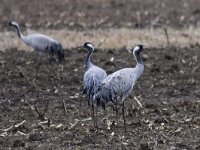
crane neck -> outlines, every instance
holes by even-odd
[[[144,69],[144,65],[139,53],[135,52],[134,54],[135,60],[136,58],[136,64],[137,62],[135,69],[137,70],[136,81],[143,73]]]
[[[86,59],[86,65],[87,69],[92,65],[91,58],[91,54],[92,56],[93,50],[91,49],[89,49],[88,52]]]
[[[134,55],[134,56],[136,60],[136,64],[137,62],[136,67],[136,68],[142,72],[143,72],[144,68],[144,64],[143,63],[142,58],[141,58],[139,53],[135,52]]]
[[[143,62],[141,58],[139,53],[135,52],[134,55],[135,58],[138,65],[143,65]]]
[[[19,38],[23,38],[24,37],[21,33],[19,26],[20,25],[12,25],[17,31],[17,33],[19,37]]]

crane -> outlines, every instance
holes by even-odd
[[[94,50],[94,47],[92,43],[88,42],[87,42],[81,47],[83,47],[88,50],[87,56],[86,59],[86,72],[84,73],[83,82],[84,83],[83,94],[86,95],[86,99],[88,103],[89,107],[91,102],[92,108],[92,117],[94,125],[94,127],[97,127],[97,113],[95,119],[94,110],[94,105],[95,101],[94,96],[98,90],[98,88],[101,83],[107,76],[106,72],[101,68],[95,65],[91,62],[91,56]]]
[[[124,125],[125,133],[126,131],[126,123],[124,111],[124,103],[126,99],[130,94],[136,82],[143,73],[144,69],[144,65],[142,60],[140,56],[140,52],[141,53],[143,49],[143,45],[137,45],[133,50],[133,54],[137,62],[136,67],[132,68],[124,68],[113,73],[106,77],[102,82],[96,95],[94,96],[97,102],[97,105],[99,105],[103,107],[105,110],[105,105],[110,101],[115,104],[116,108],[116,114],[118,114],[117,104],[121,101],[122,103],[122,110]]]
[[[33,34],[25,36],[23,35],[22,34],[20,30],[19,25],[18,23],[14,21],[10,21],[9,24],[9,26],[11,26],[15,28],[17,32],[18,36],[21,40],[24,43],[28,46],[31,46],[37,53],[39,57],[39,61],[40,60],[36,71],[36,75],[37,77],[37,73],[41,64],[41,57],[45,56],[45,54],[51,54],[53,56],[55,54],[60,62],[64,60],[64,51],[60,42],[45,35],[41,34]]]

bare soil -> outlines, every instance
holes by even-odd
[[[158,49],[145,49],[143,53],[143,57],[145,65],[145,71],[143,75],[136,85],[134,91],[126,102],[126,115],[128,127],[128,132],[124,134],[122,117],[118,125],[113,125],[116,120],[112,104],[108,105],[105,112],[100,108],[98,118],[100,129],[98,130],[93,129],[90,117],[90,111],[84,98],[81,94],[82,90],[82,77],[85,69],[83,64],[86,53],[85,49],[76,51],[66,50],[66,61],[61,64],[55,61],[44,61],[39,73],[38,79],[34,81],[35,71],[35,56],[33,52],[26,52],[13,49],[1,52],[0,65],[1,83],[0,128],[5,129],[11,127],[11,129],[1,131],[0,141],[2,149],[21,147],[25,147],[29,149],[73,149],[79,147],[83,149],[92,149],[96,148],[103,149],[168,149],[174,147],[174,149],[200,149],[200,120],[199,116],[200,110],[200,89],[199,84],[200,78],[199,63],[198,59],[200,46],[196,46],[183,49],[172,48]],[[96,50],[93,56],[94,62],[102,67],[110,73],[118,69],[125,67],[134,66],[133,55],[122,49],[120,50]],[[134,101],[134,95],[140,100],[144,107],[143,109]],[[44,111],[47,106],[46,112],[44,116],[40,116]],[[39,115],[36,111],[35,106],[39,110]],[[109,61],[114,56],[114,62]],[[24,121],[22,125],[15,125]]]
[[[144,150],[157,149],[186,150],[200,149],[200,71],[199,52],[200,46],[198,43],[193,45],[189,45],[184,48],[173,47],[157,48],[147,48],[143,51],[142,56],[145,65],[145,69],[144,73],[137,83],[126,104],[127,133],[124,133],[122,116],[116,126],[115,112],[112,104],[108,104],[104,112],[100,107],[98,110],[98,121],[100,129],[94,130],[90,116],[90,109],[81,93],[83,88],[82,84],[82,80],[85,69],[84,63],[87,51],[83,50],[65,49],[66,58],[65,62],[60,63],[52,59],[44,60],[36,80],[35,75],[37,63],[37,58],[34,52],[13,48],[0,50],[0,149],[29,149],[33,150],[60,149],[137,149]],[[160,0],[162,1],[151,0],[144,2],[133,0],[118,1],[110,0],[106,1],[94,0],[92,3],[88,0],[61,1],[61,0],[50,1],[44,0],[40,1],[36,0],[31,2],[27,0],[21,1],[2,0],[0,8],[0,18],[1,30],[7,30],[6,23],[11,20],[15,20],[24,26],[36,29],[41,29],[45,28],[54,29],[62,28],[80,30],[80,29],[128,27],[147,27],[151,26],[158,27],[167,25],[178,28],[185,26],[198,26],[199,12],[199,0],[184,1]],[[121,68],[134,66],[135,62],[133,56],[124,48],[119,49],[96,49],[93,55],[93,62],[106,70],[108,74]],[[135,97],[140,100],[143,106],[142,108],[135,102]]]

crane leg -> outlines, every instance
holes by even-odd
[[[81,97],[79,100],[79,118],[80,120],[81,112],[81,104],[82,106],[81,101]]]
[[[38,72],[41,65],[41,60],[36,67],[36,71],[35,78],[39,77],[38,76]]]
[[[117,99],[115,105],[116,117],[116,121],[118,125],[119,119],[118,110],[117,103]]]
[[[115,105],[115,110],[116,108],[115,112],[116,110],[116,117],[118,115],[118,111],[117,102]]]
[[[118,110],[117,103],[117,99],[115,105],[116,116],[118,116]]]
[[[124,109],[125,105],[124,107],[124,100],[123,102],[122,111],[124,124],[124,129],[126,133],[126,125],[125,114]]]
[[[96,127],[95,118],[94,109],[94,105],[92,100],[92,118],[94,127]]]
[[[42,60],[42,55],[40,53],[39,55],[38,58],[39,56],[38,65],[36,67],[36,71],[35,78],[36,80],[38,76],[38,72],[40,67],[42,63],[41,64]]]
[[[97,119],[98,115],[97,117],[97,109],[98,107],[96,105],[95,112],[95,127],[98,128]]]

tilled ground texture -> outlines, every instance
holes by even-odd
[[[199,116],[200,110],[200,88],[199,83],[200,79],[199,64],[199,44],[182,49],[175,48],[171,47],[162,49],[145,49],[142,54],[145,65],[145,69],[144,73],[135,86],[134,91],[126,102],[127,133],[124,133],[122,117],[120,118],[119,123],[115,125],[116,119],[112,104],[108,104],[105,113],[100,107],[98,111],[98,120],[100,129],[94,130],[90,116],[90,110],[84,98],[81,94],[82,90],[82,78],[85,70],[84,65],[85,56],[87,52],[84,50],[66,50],[66,61],[61,64],[55,61],[44,60],[41,68],[39,72],[38,79],[34,80],[36,63],[35,52],[26,52],[15,49],[6,50],[0,54],[0,94],[1,98],[0,113],[0,149],[14,148],[19,149],[23,147],[27,149],[72,149],[76,148],[89,149],[188,149],[200,149],[200,120]],[[135,62],[131,53],[124,49],[116,50],[112,49],[108,50],[103,50],[97,49],[93,55],[93,61],[110,73],[120,68],[134,66]],[[135,96],[143,104],[143,108],[138,105],[134,99]]]
[[[195,43],[192,38],[193,28],[200,25],[199,20],[200,15],[199,0],[147,0],[126,0],[122,1],[118,0],[71,0],[36,0],[32,1],[26,0],[2,0],[0,7],[0,19],[1,43],[8,34],[6,31],[12,30],[8,26],[8,21],[15,20],[20,24],[22,31],[32,29],[36,31],[49,30],[49,32],[59,29],[69,31],[94,31],[98,29],[104,30],[113,29],[116,34],[118,29],[129,28],[135,30],[140,29],[140,34],[142,29],[152,31],[157,28],[166,32],[167,39],[167,28],[171,26],[174,30],[183,28],[188,29],[189,33],[182,33],[180,37],[185,37],[190,39],[192,44],[188,44],[183,48],[173,47],[168,46],[163,48],[148,48],[144,49],[142,56],[145,65],[145,69],[144,73],[135,86],[134,90],[126,101],[127,133],[124,133],[122,116],[117,124],[114,106],[110,103],[106,106],[106,110],[98,109],[98,121],[100,129],[94,129],[90,116],[90,108],[82,95],[82,82],[85,69],[85,58],[87,51],[81,50],[69,49],[65,46],[66,59],[64,63],[59,63],[53,59],[44,60],[36,80],[35,75],[37,63],[37,58],[34,52],[28,52],[29,48],[20,48],[15,45],[10,48],[6,48],[0,44],[0,54],[0,149],[28,149],[32,150],[61,149],[138,149],[142,150],[155,149],[187,150],[200,149],[200,71],[199,52],[200,46],[198,41]],[[108,74],[125,67],[134,67],[135,63],[133,56],[126,50],[127,42],[121,46],[121,49],[96,49],[93,55],[93,62],[106,70]],[[85,33],[89,37],[94,38],[93,34]],[[137,99],[141,102],[142,107],[134,100]],[[101,42],[102,39],[97,39],[95,45]],[[172,36],[169,31],[169,43]],[[11,45],[14,44],[9,41],[4,41]],[[160,38],[160,35],[152,35]],[[195,37],[199,37],[197,33]],[[148,35],[147,38],[152,39]]]

